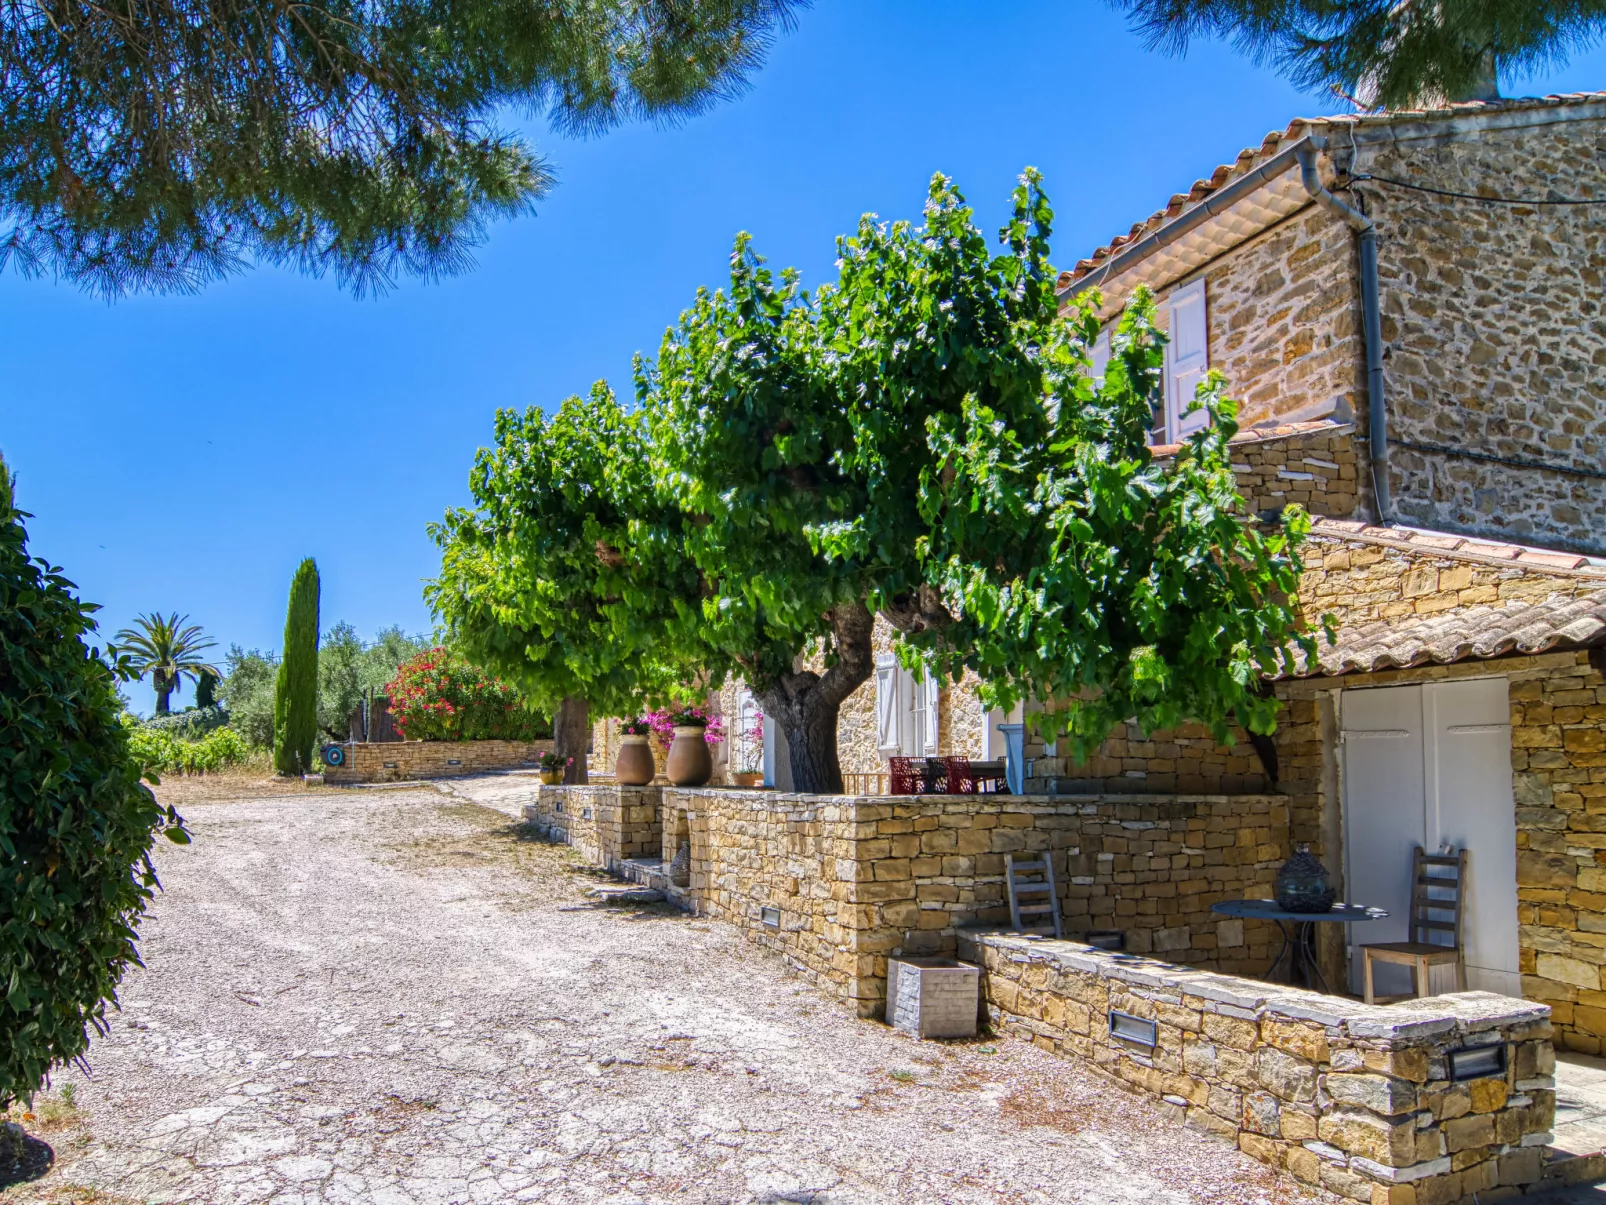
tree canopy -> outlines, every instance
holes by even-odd
[[[1272,64],[1301,88],[1338,90],[1378,108],[1407,108],[1435,102],[1494,98],[1500,75],[1522,74],[1560,63],[1606,34],[1606,0],[1116,0],[1152,46],[1180,53],[1197,37],[1222,37],[1259,62]]]
[[[1149,729],[1199,719],[1225,737],[1233,723],[1268,732],[1274,707],[1258,690],[1260,673],[1280,665],[1291,644],[1309,644],[1291,607],[1307,519],[1297,510],[1263,533],[1244,512],[1226,452],[1237,410],[1213,375],[1198,398],[1214,420],[1171,457],[1156,461],[1147,444],[1164,354],[1148,294],[1138,294],[1116,326],[1109,372],[1093,381],[1088,349],[1099,328],[1089,299],[1068,321],[1059,314],[1048,257],[1052,212],[1036,172],[1026,173],[995,256],[950,180],[933,178],[922,226],[865,218],[855,236],[838,240],[839,279],[809,295],[791,271],[774,276],[742,236],[735,244],[728,290],[703,290],[666,335],[655,363],[637,361],[638,410],[628,414],[604,388],[566,402],[550,425],[536,412],[499,418],[496,450],[482,453],[472,480],[477,510],[452,513],[436,531],[445,559],[430,597],[454,631],[467,631],[495,668],[596,683],[614,663],[629,667],[616,699],[632,701],[673,678],[707,685],[738,671],[784,733],[799,790],[840,790],[835,741],[839,704],[872,674],[872,621],[878,612],[898,631],[903,659],[943,678],[974,671],[985,703],[1005,707],[1024,696],[1062,701],[1074,744],[1084,751],[1129,716]]]
[[[543,117],[560,131],[594,134],[628,119],[676,120],[737,92],[800,0],[336,0],[276,6],[233,0],[164,0],[116,8],[75,0],[17,0],[0,6],[0,267],[10,260],[26,272],[53,272],[105,295],[148,289],[191,289],[257,260],[329,272],[358,291],[385,286],[398,272],[431,276],[461,270],[489,220],[527,210],[553,183],[549,169],[525,141],[496,127],[497,112],[511,105]]]

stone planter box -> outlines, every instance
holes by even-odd
[[[922,1038],[962,1038],[975,1036],[978,1030],[980,967],[944,958],[889,959],[887,1019],[892,1026]]]

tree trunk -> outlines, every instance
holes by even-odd
[[[844,788],[837,747],[838,720],[841,703],[872,675],[873,669],[872,634],[874,617],[861,602],[836,607],[830,616],[837,660],[821,674],[811,670],[795,670],[767,682],[749,683],[766,716],[773,717],[787,745],[793,792],[811,794],[841,794]]]
[[[176,685],[176,679],[170,679],[159,673],[153,673],[153,684],[156,694],[155,714],[159,716],[164,716],[170,714],[170,696]]]
[[[565,785],[584,785],[588,782],[587,761],[587,748],[590,738],[589,704],[585,698],[578,696],[567,696],[561,701],[553,720],[555,751],[559,757],[573,758],[572,763],[566,768],[563,780]]]

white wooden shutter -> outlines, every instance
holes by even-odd
[[[940,747],[939,718],[940,687],[932,675],[924,674],[915,684],[915,706],[917,737],[915,743],[915,752],[924,755],[937,755]]]
[[[1203,409],[1185,413],[1194,400],[1195,390],[1208,369],[1208,336],[1205,281],[1201,279],[1174,291],[1169,299],[1170,319],[1170,341],[1166,350],[1167,442],[1175,442],[1204,427],[1208,421],[1208,414]]]
[[[1096,385],[1100,384],[1108,366],[1111,355],[1110,332],[1106,330],[1100,333],[1091,348],[1091,374]]]
[[[894,657],[883,655],[877,658],[875,673],[875,699],[877,746],[881,753],[897,754],[902,752],[903,733],[902,717],[904,708],[901,687],[902,672]]]

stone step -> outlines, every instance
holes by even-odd
[[[614,904],[647,904],[663,902],[666,897],[663,891],[638,884],[621,884],[591,887],[585,894],[589,897],[600,902]]]

